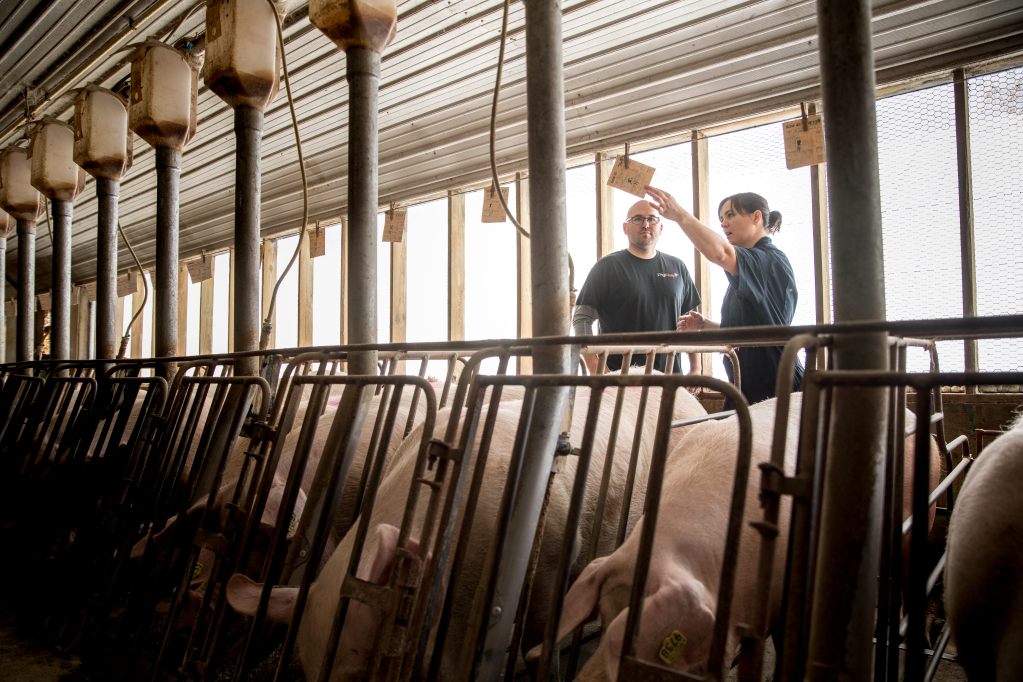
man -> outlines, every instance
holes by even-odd
[[[623,231],[630,241],[627,249],[609,254],[596,263],[579,292],[572,325],[577,335],[592,334],[592,321],[600,320],[599,333],[653,331],[675,331],[678,318],[698,308],[701,299],[685,264],[678,258],[659,252],[655,248],[663,229],[658,212],[649,201],[639,201],[629,209]],[[690,374],[701,374],[700,355],[692,352],[689,356]],[[621,369],[622,355],[614,355],[607,358],[607,371]],[[583,359],[592,374],[597,371],[597,356],[584,355]],[[654,369],[664,372],[667,355],[656,355]],[[645,366],[645,355],[632,357],[632,365]],[[680,358],[675,357],[674,373],[681,372]]]

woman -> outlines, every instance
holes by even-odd
[[[725,270],[729,285],[722,306],[720,323],[707,319],[695,310],[678,319],[678,331],[696,331],[711,328],[791,324],[798,298],[793,270],[786,255],[773,244],[769,235],[779,232],[782,220],[780,212],[770,210],[766,199],[754,193],[739,193],[726,198],[720,203],[718,213],[724,237],[703,224],[682,208],[670,194],[652,187],[645,187],[660,215],[676,222],[702,255]],[[743,347],[737,349],[741,372],[742,391],[750,405],[775,396],[778,369],[783,346],[767,347]],[[804,367],[797,363],[793,389],[799,390]],[[724,362],[730,380],[734,377],[730,361],[726,357]]]

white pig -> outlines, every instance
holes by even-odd
[[[966,669],[971,680],[990,680],[1008,682],[1023,680],[1023,535],[1023,420],[1019,420],[1011,430],[986,447],[971,468],[958,498],[951,518],[947,546],[944,597],[949,626],[958,648],[958,659]]]

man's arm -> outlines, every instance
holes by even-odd
[[[573,328],[577,336],[588,335],[593,335],[593,322],[599,319],[596,309],[588,305],[577,305],[573,315]],[[598,361],[596,354],[585,354],[581,356],[591,375],[596,375]]]

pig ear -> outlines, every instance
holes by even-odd
[[[601,588],[606,576],[606,571],[602,570],[608,557],[597,558],[587,566],[568,592],[565,598],[557,638],[558,642],[582,625],[596,618],[598,609]]]
[[[245,575],[235,573],[230,579],[227,586],[227,601],[238,614],[249,616],[254,616],[258,607],[263,584],[254,582]],[[298,588],[273,588],[271,594],[267,609],[267,618],[273,622],[290,622],[293,614]]]

